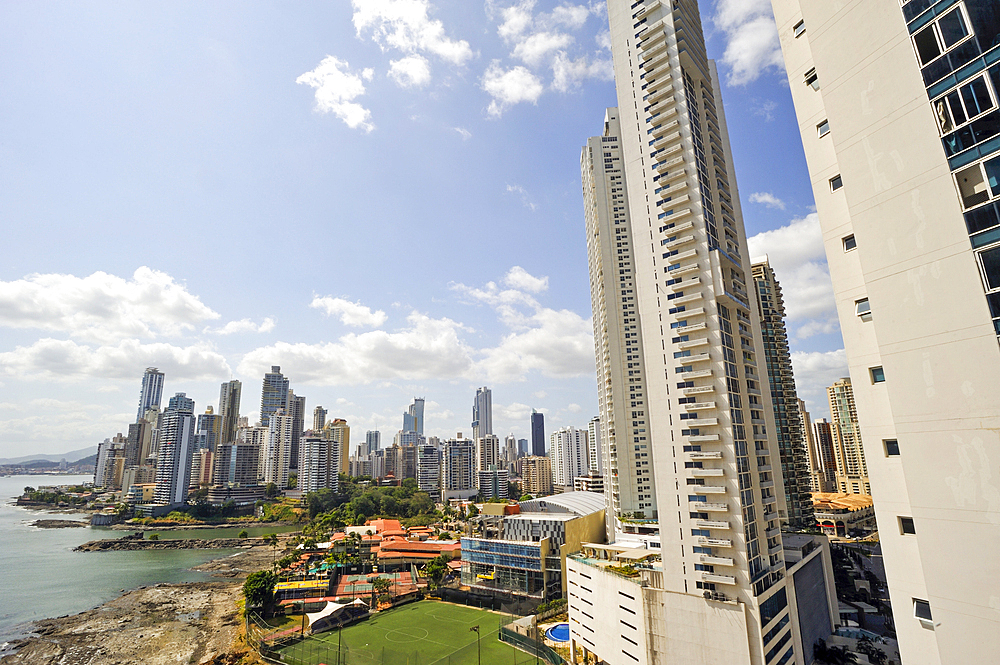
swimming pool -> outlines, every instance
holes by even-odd
[[[552,640],[558,642],[569,642],[569,627],[568,623],[560,623],[547,630],[546,633],[547,637]]]

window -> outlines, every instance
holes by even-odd
[[[898,442],[899,441],[892,439],[883,440],[886,456],[899,456],[900,454]]]
[[[795,38],[797,38],[802,35],[805,31],[804,20],[800,20],[798,23],[793,26],[793,34]]]
[[[885,377],[883,369],[881,366],[870,368],[870,372],[872,383],[880,383],[885,381]]]
[[[842,178],[839,174],[829,180],[831,192],[836,191],[843,187]]]
[[[991,95],[985,76],[980,76],[935,101],[934,108],[942,135],[950,133],[967,122],[992,109],[996,106]]]
[[[842,239],[843,247],[845,252],[853,250],[857,247],[855,236],[852,234],[847,236]]]
[[[830,131],[829,120],[825,120],[817,125],[817,129],[818,137],[823,137],[827,135]]]
[[[919,599],[913,598],[914,617],[923,622],[932,622],[932,618],[930,606],[928,601]]]
[[[865,298],[855,302],[856,308],[856,315],[864,321],[871,321],[871,311],[869,299]]]
[[[982,274],[987,291],[991,291],[1000,288],[1000,247],[994,247],[977,253],[978,258],[981,268]]]
[[[916,532],[915,529],[914,521],[912,517],[899,517],[899,522],[900,530],[901,534],[908,535],[915,535]]]
[[[912,37],[920,65],[926,65],[957,44],[969,35],[966,21],[960,9],[956,8],[918,32]]]
[[[819,90],[818,76],[815,68],[812,68],[804,74],[804,80],[806,84],[810,86],[815,90]]]

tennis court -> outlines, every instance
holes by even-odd
[[[477,634],[469,629],[479,624],[481,662],[513,664],[535,662],[535,658],[500,641],[497,636],[500,625],[509,621],[509,617],[485,610],[431,600],[423,600],[378,613],[367,619],[338,631],[319,634],[279,649],[280,661],[292,665],[382,665],[478,665]],[[338,660],[338,643],[342,644]]]

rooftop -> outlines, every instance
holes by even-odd
[[[603,494],[599,494],[592,492],[575,491],[524,501],[519,504],[522,513],[572,513],[578,516],[589,515],[605,509],[605,502]]]

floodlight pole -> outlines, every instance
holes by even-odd
[[[480,631],[480,627],[477,623],[477,625],[470,628],[470,631],[477,632],[477,654],[478,664],[481,665],[481,651],[480,640],[481,636]]]

